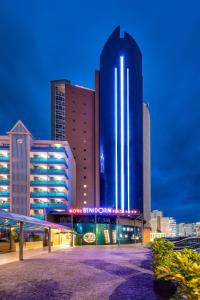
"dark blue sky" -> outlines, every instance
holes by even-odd
[[[107,38],[116,26],[120,25],[123,31],[129,32],[137,41],[143,54],[144,96],[146,101],[150,103],[151,119],[152,149],[152,208],[157,209],[163,209],[166,215],[175,217],[179,221],[195,221],[200,220],[200,78],[200,1],[170,0],[166,1],[106,0],[98,1],[40,0],[28,1],[14,0],[0,0],[0,133],[2,134],[10,129],[15,121],[21,118],[36,138],[50,138],[50,104],[49,81],[53,79],[67,78],[76,84],[94,87],[94,68],[98,69],[100,52]]]

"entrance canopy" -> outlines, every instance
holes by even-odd
[[[13,213],[10,213],[3,211],[0,210],[0,226],[12,226],[14,227],[19,225],[19,222],[23,222],[24,226],[24,228],[31,229],[49,228],[56,229],[65,229],[67,230],[68,228],[62,225],[42,220],[41,220],[27,216],[17,214]]]
[[[62,225],[53,223],[51,222],[45,221],[30,217],[13,213],[9,213],[4,211],[0,211],[0,228],[9,227],[11,231],[11,227],[15,229],[13,230],[19,231],[19,260],[23,260],[23,252],[24,240],[23,233],[26,231],[38,230],[44,229],[42,230],[47,229],[48,233],[48,251],[51,252],[51,229],[58,229],[62,230],[63,234],[69,232],[68,228]],[[10,246],[12,242],[10,238]],[[11,238],[11,233],[10,236]]]

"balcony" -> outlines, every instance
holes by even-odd
[[[31,181],[31,186],[66,186],[66,182],[64,181],[57,181],[59,180],[55,181],[49,181],[38,180],[34,181]],[[1,180],[0,183],[1,185]]]
[[[1,145],[0,148],[0,150],[8,150],[9,149],[9,145]]]
[[[31,192],[30,195],[32,197],[49,197],[53,198],[51,197],[56,198],[66,198],[67,200],[67,194],[64,192]]]
[[[6,162],[10,160],[10,158],[6,156],[0,156],[0,162],[2,162],[6,161]]]
[[[48,174],[53,175],[65,175],[68,179],[68,176],[66,172],[66,170],[60,169],[62,170],[58,169],[32,169],[31,172],[31,174],[39,174],[50,175]]]
[[[54,163],[65,164],[67,167],[67,163],[65,159],[63,158],[46,158],[36,157],[32,157],[31,160],[32,163]]]
[[[10,207],[10,203],[0,203],[0,209],[6,209],[4,208],[9,209]]]
[[[47,152],[63,152],[67,155],[65,156],[68,156],[65,148],[63,147],[33,147],[32,146],[31,151],[36,152],[42,152],[40,151]]]
[[[0,196],[10,197],[8,196],[10,196],[10,192],[4,191],[0,191]]]
[[[63,203],[31,203],[31,209],[40,209],[44,208],[59,209],[67,209],[67,205]]]
[[[10,171],[9,168],[0,168],[0,175],[1,173],[8,174],[9,174]]]
[[[38,215],[40,214],[36,215],[32,214],[30,216],[34,218],[41,219],[39,220],[44,220],[45,219],[44,215]]]
[[[10,183],[10,181],[8,180],[0,180],[0,185],[9,185]]]

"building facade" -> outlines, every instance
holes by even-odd
[[[60,140],[58,141],[67,140],[69,143],[71,148],[76,162],[77,173],[77,180],[76,201],[71,205],[79,207],[88,206],[93,207],[99,205],[99,201],[98,197],[99,193],[95,191],[99,188],[96,182],[96,177],[98,164],[95,163],[96,156],[95,155],[96,151],[95,144],[95,115],[96,103],[95,99],[96,95],[95,90],[73,85],[72,86],[68,80],[56,80],[51,82],[51,136],[53,140]]]
[[[51,141],[34,140],[31,134],[21,121],[18,121],[6,136],[0,136],[0,208],[15,213],[30,216],[42,219],[46,219],[49,211],[60,210],[65,211],[76,199],[76,171],[75,162],[71,151],[68,142],[64,141],[63,142]]]
[[[181,223],[177,224],[177,236],[184,237],[194,236],[198,236],[198,222],[196,223]]]
[[[145,227],[149,227],[150,225],[151,213],[151,147],[150,126],[150,120],[149,105],[145,103],[143,103],[143,216],[146,223],[145,222]]]
[[[59,80],[51,81],[51,138],[57,140],[68,140],[76,161],[77,173],[77,192],[76,207],[96,207],[100,206],[109,207],[125,210],[138,209],[143,213],[148,226],[150,219],[151,188],[150,173],[150,118],[148,105],[143,102],[142,56],[140,49],[132,37],[127,32],[120,38],[120,27],[117,27],[107,41],[101,53],[100,60],[100,70],[96,71],[95,90],[85,88],[73,85],[67,80]]]
[[[107,41],[101,53],[100,60],[100,97],[99,101],[100,127],[100,192],[102,205],[107,206],[113,206],[117,209],[128,210],[132,208],[137,208],[143,211],[143,114],[143,89],[142,66],[142,57],[140,49],[134,40],[129,34],[125,32],[123,37],[120,36],[120,27],[117,27],[113,32]]]
[[[151,213],[151,218],[150,222],[151,226],[152,234],[159,233],[165,234],[164,235],[164,236],[169,237],[176,237],[176,221],[174,218],[170,217],[165,217],[163,216],[163,212],[158,210],[156,210]]]

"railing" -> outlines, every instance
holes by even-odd
[[[40,151],[53,152],[64,152],[66,151],[64,147],[33,147],[32,146],[31,151],[35,152],[34,151],[42,152]]]
[[[9,161],[10,159],[10,157],[4,156],[0,156],[0,161]]]
[[[56,174],[54,175],[59,174],[68,176],[67,175],[67,174],[65,170],[61,169],[62,170],[56,169],[32,169],[31,172],[33,174],[54,174],[52,175]]]
[[[0,173],[9,173],[10,169],[9,171],[9,168],[0,168]]]
[[[67,198],[67,194],[63,192],[31,192],[30,195],[32,197],[62,197]]]
[[[9,185],[10,183],[10,181],[8,180],[0,180],[0,185]]]
[[[48,181],[38,180],[34,180],[36,181],[31,181],[31,185],[34,186],[41,186],[39,185],[44,186],[66,186],[66,182],[64,181],[56,180],[58,181]]]
[[[0,203],[0,208],[10,208],[10,203]]]
[[[0,191],[0,196],[10,196],[10,192],[2,191]]]
[[[63,158],[46,158],[36,157],[32,157],[31,160],[31,162],[38,163],[58,163],[67,164],[67,161]]]
[[[31,209],[49,208],[56,209],[67,209],[67,205],[63,203],[31,203]]]

